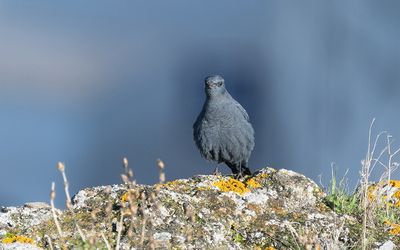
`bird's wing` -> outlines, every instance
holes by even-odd
[[[235,100],[234,99],[234,103],[236,107],[247,121],[249,121],[249,116],[245,109]]]

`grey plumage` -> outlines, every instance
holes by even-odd
[[[224,163],[231,169],[234,174],[250,174],[250,170],[248,167],[248,161],[255,144],[254,139],[254,131],[249,121],[249,117],[245,109],[235,100],[231,96],[225,88],[224,79],[220,76],[210,76],[205,79],[205,91],[207,97],[202,110],[193,126],[193,132],[194,140],[202,155],[205,159],[219,163]]]

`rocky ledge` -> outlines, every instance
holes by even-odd
[[[201,175],[188,179],[182,179],[152,186],[127,184],[89,188],[80,191],[73,198],[72,205],[66,210],[56,210],[44,203],[30,203],[20,207],[3,207],[0,211],[0,249],[76,248],[99,249],[284,249],[343,249],[356,248],[360,245],[361,225],[360,221],[352,216],[337,214],[325,202],[325,193],[310,179],[300,174],[282,169],[265,168],[250,176],[237,180],[229,176]],[[378,249],[394,249],[394,243],[384,237],[384,241],[370,243]]]

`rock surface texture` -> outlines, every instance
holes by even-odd
[[[54,211],[62,231],[58,232],[50,206],[42,203],[31,203],[21,207],[0,208],[0,249],[79,248],[120,249],[294,249],[350,249],[359,241],[359,222],[353,217],[335,214],[324,202],[324,192],[311,180],[300,174],[291,171],[266,168],[249,177],[238,180],[228,176],[200,175],[189,179],[183,179],[152,186],[131,185],[129,189],[127,184],[89,188],[82,190],[75,195],[71,209]]]

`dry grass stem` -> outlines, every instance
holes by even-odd
[[[165,166],[164,162],[159,159],[157,160],[157,164],[159,168],[159,183],[163,184],[164,182],[165,184],[166,179],[164,170]]]
[[[47,239],[47,242],[49,245],[50,250],[51,250],[55,249],[53,247],[51,238],[47,235],[43,236]]]
[[[56,196],[55,187],[55,182],[52,182],[51,188],[50,201],[53,218],[55,224],[57,229],[57,231],[61,239],[63,238],[63,233],[62,231],[59,223],[58,220],[55,207],[54,205],[54,201]]]
[[[136,183],[136,182],[133,178],[133,173],[132,169],[129,169],[129,162],[127,158],[125,156],[122,160],[122,164],[124,169],[124,174],[121,174],[121,178],[122,178],[124,184],[128,185],[128,188],[131,189]]]
[[[394,152],[392,152],[392,148],[391,146],[393,142],[392,137],[392,136],[388,134],[387,137],[387,144],[388,160],[388,164],[389,165],[385,166],[387,171],[387,199],[389,199],[391,198],[390,189],[391,183],[390,185],[391,177],[391,173],[397,169],[398,165],[398,163],[393,161],[394,156],[400,152],[400,148],[398,149]],[[386,216],[389,216],[389,202],[386,202]]]
[[[140,244],[144,249],[144,243],[146,228],[147,219],[147,215],[145,210],[145,206],[146,198],[145,192],[142,192],[141,195],[141,212],[143,217],[142,222],[142,226],[141,237]]]
[[[393,162],[395,155],[399,153],[400,149],[398,149],[393,152],[392,143],[393,143],[392,136],[385,131],[381,132],[376,136],[372,146],[372,129],[375,121],[375,117],[370,124],[368,136],[368,147],[366,156],[362,163],[362,168],[360,172],[361,196],[361,206],[363,211],[362,218],[362,231],[361,246],[363,250],[367,249],[368,245],[367,234],[367,229],[368,225],[376,225],[376,219],[373,212],[378,210],[381,205],[380,203],[384,200],[386,209],[386,216],[389,217],[389,203],[391,186],[390,182],[393,171],[397,169],[399,163]],[[385,184],[382,181],[386,179],[386,197],[383,193],[377,193],[378,197],[370,201],[369,194],[370,190],[369,179],[372,172],[377,164],[383,167],[385,170],[380,179],[377,185],[381,190]],[[377,146],[380,141],[380,137],[386,133],[386,146],[381,151],[375,158],[375,153]],[[387,163],[384,163],[381,159],[386,153],[387,157]]]
[[[106,245],[107,249],[110,250],[112,249],[106,237],[102,231],[101,236],[103,240]]]
[[[61,172],[63,178],[64,184],[64,189],[66,196],[66,204],[68,211],[69,209],[72,215],[73,219],[73,220],[79,234],[83,241],[86,241],[86,238],[83,232],[77,222],[75,217],[75,213],[72,207],[72,200],[69,191],[69,184],[65,171],[65,164],[61,162],[58,162],[57,165],[58,170]]]
[[[362,198],[363,217],[362,236],[362,249],[365,250],[367,246],[367,218],[368,198],[368,187],[369,179],[371,164],[377,143],[379,137],[376,138],[373,148],[371,150],[371,140],[372,128],[375,121],[375,117],[371,123],[369,128],[368,141],[368,147],[366,156],[362,163],[361,176]]]
[[[121,212],[120,219],[117,225],[117,240],[115,249],[118,250],[120,249],[120,243],[121,237],[123,226],[123,219],[124,215],[122,211]]]

